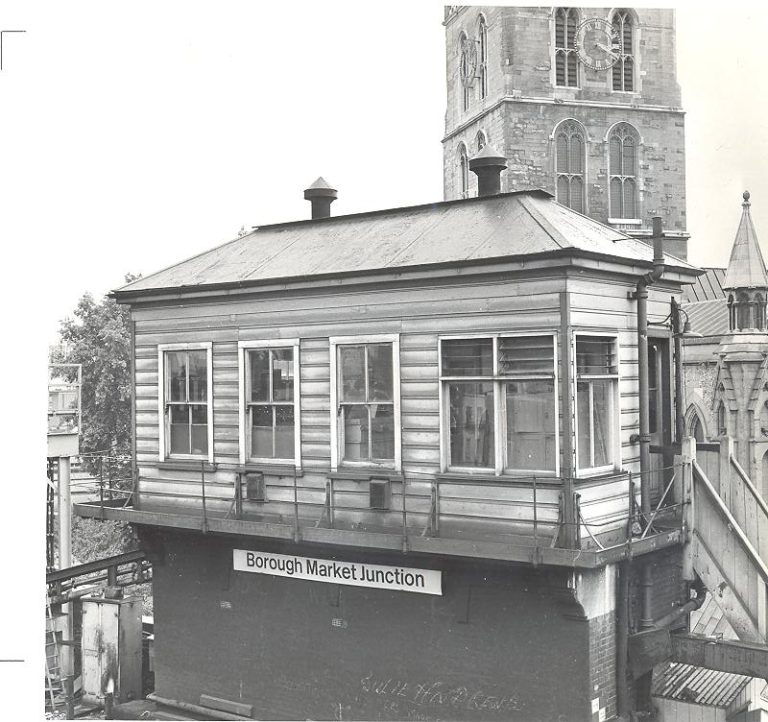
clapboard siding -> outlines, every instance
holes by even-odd
[[[424,521],[430,512],[432,483],[440,471],[439,344],[440,336],[527,332],[558,334],[558,375],[573,374],[571,347],[561,338],[561,292],[568,289],[571,312],[569,326],[572,333],[606,332],[618,334],[620,350],[620,441],[623,466],[635,470],[639,448],[629,440],[637,430],[638,395],[635,301],[628,298],[635,284],[598,278],[547,277],[542,274],[524,279],[490,280],[480,283],[467,280],[366,290],[340,288],[282,295],[135,307],[136,450],[140,469],[140,500],[144,507],[180,504],[195,510],[202,490],[199,473],[160,470],[155,466],[159,449],[158,378],[157,344],[212,342],[214,460],[220,466],[206,475],[206,495],[221,501],[232,499],[239,457],[240,389],[238,341],[299,339],[302,475],[295,481],[300,504],[311,508],[324,505],[331,456],[330,359],[329,337],[390,333],[399,334],[402,464],[405,478],[423,480],[408,484],[405,509]],[[440,511],[451,518],[523,522],[533,519],[532,490],[519,480],[514,487],[477,483],[440,485]],[[580,488],[582,513],[587,523],[604,530],[625,522],[628,497],[626,477]],[[335,480],[334,503],[341,510],[367,509],[367,483]],[[266,475],[270,514],[284,504],[289,515],[294,493],[294,478]],[[556,524],[560,507],[558,483],[537,490],[537,516],[542,523]],[[649,306],[650,320],[661,321],[668,311],[668,294],[652,290]],[[392,509],[402,507],[402,486],[393,484]],[[565,399],[559,398],[559,424],[566,409]]]

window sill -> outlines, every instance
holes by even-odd
[[[279,463],[272,464],[261,462],[247,462],[244,464],[238,465],[237,469],[239,473],[259,472],[265,475],[281,477],[293,477],[294,475],[298,478],[303,476],[303,470],[291,464]]]
[[[156,462],[157,469],[171,470],[200,471],[202,467],[205,472],[215,472],[217,469],[217,464],[211,463],[206,459],[195,460],[193,459],[165,459],[167,460]]]
[[[627,225],[640,226],[642,223],[642,219],[632,218],[608,218],[607,220],[608,224],[613,225]]]
[[[395,470],[377,469],[342,469],[328,473],[327,477],[332,480],[368,481],[373,478],[385,478],[391,481],[399,482],[403,482],[403,475]]]
[[[627,476],[628,472],[619,468],[613,468],[609,469],[604,469],[579,471],[574,481],[576,486],[583,486],[604,483],[610,479],[614,478]]]
[[[461,483],[473,483],[473,482],[519,485],[530,487],[533,483],[534,476],[516,475],[510,474],[496,475],[492,473],[478,473],[454,471],[450,471],[437,474],[436,477],[440,482]],[[561,478],[554,475],[549,476],[536,476],[536,485],[547,485],[560,486],[562,482]]]

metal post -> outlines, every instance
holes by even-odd
[[[403,553],[408,551],[407,521],[406,496],[406,480],[403,476],[402,489],[402,520],[403,532],[402,543]]]
[[[538,530],[537,507],[537,481],[535,475],[533,477],[533,523],[534,545],[538,547]]]
[[[207,533],[207,515],[206,504],[205,481],[205,462],[201,460],[201,481],[202,503],[202,529],[203,533]]]
[[[294,466],[293,473],[294,503],[294,541],[297,542],[299,541],[299,520],[298,499],[297,476],[296,471]]]
[[[71,457],[59,457],[59,483],[58,487],[59,497],[59,569],[65,569],[72,566],[71,543]],[[74,655],[72,646],[64,644],[61,648],[61,669],[63,678],[72,678],[74,674]],[[72,603],[62,604],[62,613],[66,615],[66,622],[64,631],[62,635],[62,641],[73,641]]]
[[[680,310],[679,305],[674,296],[671,300],[671,318],[674,346],[674,363],[675,399],[675,440],[678,445],[682,444],[685,435],[684,416],[684,408],[682,368],[682,332],[680,322]]]

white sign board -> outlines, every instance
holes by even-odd
[[[442,595],[442,571],[434,570],[376,565],[366,563],[329,560],[235,549],[233,549],[233,564],[235,570],[321,582],[413,592],[437,595]]]

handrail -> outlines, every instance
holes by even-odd
[[[730,454],[730,463],[737,472],[766,516],[768,516],[768,506],[746,473],[736,459]]]
[[[702,484],[709,495],[714,502],[716,508],[726,520],[737,537],[747,554],[751,559],[764,581],[768,584],[768,568],[761,558],[758,552],[753,546],[724,502],[702,470],[697,461],[694,458],[692,465],[695,475]]]

